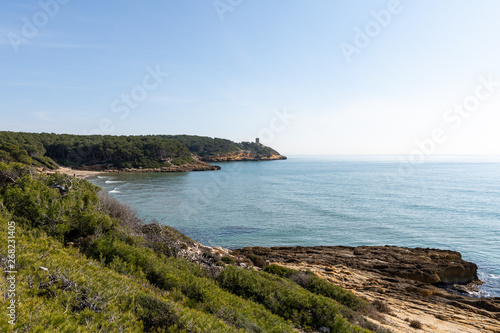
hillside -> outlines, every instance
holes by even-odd
[[[244,142],[238,143],[225,139],[196,136],[182,135],[178,135],[174,136],[165,136],[165,138],[177,140],[185,145],[192,153],[197,155],[206,161],[221,161],[242,160],[239,156],[246,156],[247,160],[287,159],[275,150],[269,147],[253,142]]]
[[[144,169],[173,168],[188,164],[197,164],[193,169],[203,169],[200,165],[201,160],[206,162],[220,160],[220,156],[244,155],[253,160],[286,158],[271,148],[259,144],[246,142],[237,143],[224,139],[195,136],[181,135],[113,136],[33,133],[0,132],[0,162],[18,162],[39,167],[54,169],[61,165],[77,168],[91,168],[97,166],[103,169]],[[227,156],[225,160],[233,160]]]
[[[301,332],[354,332],[385,331],[370,321],[369,316],[379,316],[370,303],[347,291],[328,283],[314,280],[318,288],[305,288],[300,285],[303,273],[295,272],[295,278],[280,276],[274,267],[262,271],[252,268],[252,264],[265,266],[261,259],[255,256],[248,259],[234,257],[220,249],[209,248],[193,241],[172,228],[152,222],[148,224],[138,218],[134,211],[102,193],[99,188],[86,181],[59,174],[45,175],[23,164],[0,162],[0,222],[2,226],[0,256],[4,274],[0,275],[0,281],[7,297],[0,299],[0,306],[5,309],[14,304],[10,319],[6,315],[0,318],[1,331],[36,332]]]

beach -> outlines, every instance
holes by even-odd
[[[83,179],[90,177],[99,175],[105,173],[105,172],[100,171],[80,170],[70,168],[66,167],[61,167],[55,170],[49,170],[43,171],[47,174],[61,173],[67,175],[72,176]]]

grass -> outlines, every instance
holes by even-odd
[[[122,274],[106,267],[103,263],[87,258],[76,249],[63,247],[61,243],[39,232],[27,232],[18,227],[17,233],[18,249],[18,270],[16,291],[18,300],[17,319],[14,330],[21,332],[150,332],[161,329],[166,331],[175,326],[175,332],[186,330],[190,326],[196,332],[238,332],[236,328],[213,316],[188,307],[174,300],[173,295],[160,291],[145,279]],[[0,330],[6,332],[10,331],[10,325],[4,320],[0,320]],[[1,298],[0,307],[5,308],[8,300]],[[5,275],[0,275],[0,283],[5,286]],[[159,313],[157,309],[169,309],[168,313]],[[41,270],[40,266],[48,268],[48,272]],[[6,249],[3,245],[0,252],[4,253]],[[2,226],[7,221],[1,217]],[[2,245],[7,243],[2,239]],[[169,326],[164,325],[168,320]]]

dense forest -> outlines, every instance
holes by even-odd
[[[193,156],[208,157],[229,154],[242,151],[247,151],[258,158],[279,154],[274,150],[265,146],[250,142],[237,143],[224,139],[197,136],[179,135],[116,136],[34,133],[0,132],[0,161],[7,162],[18,162],[30,165],[57,168],[57,164],[73,167],[106,164],[118,168],[157,168],[172,165],[181,165],[193,162]]]
[[[183,135],[176,135],[174,136],[164,136],[164,138],[177,140],[183,144],[193,153],[201,157],[209,157],[234,153],[242,151],[247,151],[254,155],[265,157],[263,156],[279,155],[279,153],[272,148],[253,142],[245,142],[237,143],[226,139],[197,136]]]
[[[269,266],[259,257],[243,258],[214,253],[170,227],[140,220],[134,211],[109,197],[88,181],[59,174],[46,175],[25,164],[0,162],[0,224],[3,231],[0,235],[0,262],[4,271],[0,276],[0,284],[11,288],[8,296],[0,298],[0,305],[5,311],[14,301],[15,305],[14,318],[3,315],[0,321],[0,331],[35,332],[271,332],[279,333],[303,331],[310,332],[386,332],[366,318],[379,315],[373,305],[349,292],[316,277],[312,273],[290,270],[274,265]],[[252,262],[265,269],[259,271],[251,268]],[[34,152],[25,148],[27,157]]]

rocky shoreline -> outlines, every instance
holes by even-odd
[[[120,169],[115,167],[111,164],[102,164],[86,166],[83,166],[76,168],[61,167],[56,170],[39,170],[48,174],[59,172],[72,176],[83,178],[96,175],[103,173],[148,173],[171,172],[211,171],[221,170],[220,166],[210,164],[207,162],[220,162],[243,161],[259,161],[286,160],[288,157],[281,155],[273,155],[267,156],[253,155],[246,152],[240,152],[238,153],[214,157],[202,158],[196,157],[194,163],[189,163],[178,166],[173,164],[167,167],[153,168],[128,168]]]
[[[249,152],[242,151],[240,152],[224,155],[213,156],[209,157],[203,157],[201,161],[208,162],[221,162],[242,161],[259,161],[282,160],[286,160],[288,157],[281,155],[277,154],[271,155],[256,155]]]
[[[320,246],[316,247],[274,247],[270,248],[254,247],[233,250],[232,255],[240,262],[245,261],[245,266],[251,262],[249,258],[259,257],[268,264],[273,263],[299,270],[310,270],[320,277],[349,290],[371,301],[380,301],[387,305],[388,312],[379,323],[394,332],[500,332],[500,298],[480,298],[476,288],[482,282],[477,279],[477,266],[462,259],[460,253],[453,251],[419,248],[415,249],[390,246],[366,246],[356,247],[334,246]],[[413,328],[408,324],[413,321],[421,323],[421,328]]]
[[[194,163],[190,163],[178,166],[176,165],[172,165],[168,167],[154,168],[130,168],[120,169],[112,167],[112,165],[98,165],[86,166],[73,169],[72,168],[62,167],[56,170],[45,170],[44,172],[48,174],[59,172],[72,176],[83,178],[104,173],[140,173],[163,172],[179,172],[202,171],[212,171],[221,170],[221,167],[216,165],[212,165],[202,161],[197,161]]]
[[[179,172],[202,171],[214,171],[221,170],[220,166],[213,165],[203,162],[199,161],[195,163],[190,163],[178,166],[174,165],[168,167],[154,168],[132,169],[134,168],[118,169],[109,169],[105,172],[125,173],[124,172],[136,173],[159,172]]]

